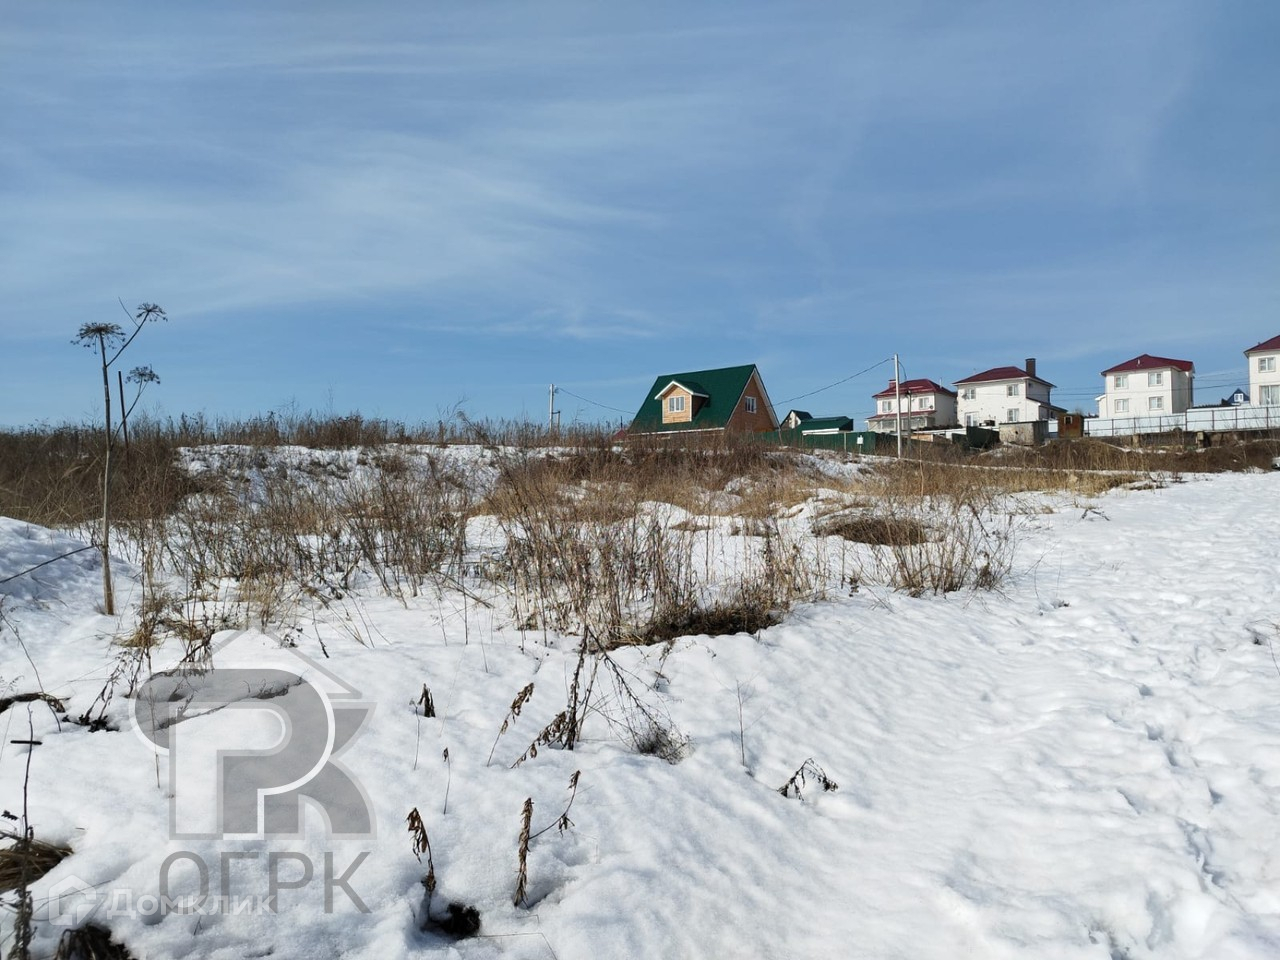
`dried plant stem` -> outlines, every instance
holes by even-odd
[[[446,764],[447,772],[446,787],[443,804],[442,815],[447,815],[447,807],[449,794],[451,786],[451,764],[449,751],[446,747],[443,751],[443,758]]]
[[[522,812],[521,829],[519,837],[517,883],[512,905],[519,906],[525,901],[527,889],[527,862],[530,839],[530,831],[533,809],[533,802],[531,797],[525,800]]]
[[[420,863],[421,855],[424,851],[427,855],[428,870],[422,882],[426,892],[429,904],[437,885],[435,870],[429,838],[424,823],[418,810],[415,806],[407,816],[407,828],[413,838],[413,852]]]
[[[492,746],[485,765],[489,766],[500,738],[508,729],[509,725],[518,717],[525,703],[532,697],[535,685],[531,682],[518,692],[511,704]]]
[[[559,816],[551,823],[528,838],[530,842],[553,828],[558,828],[561,833],[574,826],[568,815],[575,799],[580,775],[580,771],[575,771],[570,780],[571,795],[565,808]]]

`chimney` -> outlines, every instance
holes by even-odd
[[[1027,358],[1025,362],[1025,370],[1028,376],[1034,378],[1036,377],[1036,358]]]

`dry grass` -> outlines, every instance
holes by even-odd
[[[837,536],[852,542],[883,546],[901,546],[920,545],[928,540],[927,531],[923,524],[913,519],[873,515],[848,515],[831,518],[815,525],[815,533],[821,536]]]
[[[847,541],[869,545],[870,551],[855,559],[851,582],[880,582],[914,596],[930,593],[943,594],[968,588],[988,590],[997,588],[1012,570],[1017,531],[1015,517],[1023,512],[1011,498],[1031,490],[1056,489],[1042,470],[1007,472],[946,463],[914,462],[888,462],[859,477],[847,510],[829,513],[813,527],[818,537],[839,537]]]
[[[0,515],[58,528],[88,523],[101,513],[102,438],[99,426],[66,426],[0,432]],[[116,455],[112,513],[122,524],[163,516],[199,486],[178,464],[173,438],[144,428],[135,431],[131,425],[131,439],[128,456]]]
[[[59,940],[53,960],[133,960],[133,956],[125,946],[115,941],[109,930],[96,924],[87,924],[76,929],[64,931]]]
[[[1190,436],[1181,443],[1138,448],[1098,439],[1064,440],[1053,441],[1040,447],[1009,448],[978,460],[998,460],[1004,465],[1050,470],[1062,473],[1095,472],[1124,473],[1139,475],[1158,473],[1199,473],[1230,472],[1252,469],[1270,469],[1272,458],[1280,454],[1280,439],[1272,437],[1250,437],[1238,438],[1227,435],[1215,437],[1213,445],[1204,449],[1197,448]]]
[[[757,447],[681,450],[670,447],[598,450],[548,459],[519,450],[499,458],[500,481],[481,507],[495,516],[504,535],[507,550],[492,576],[509,588],[518,623],[530,628],[592,636],[600,649],[667,640],[683,631],[754,632],[772,623],[796,601],[821,595],[826,582],[811,551],[798,541],[782,515],[810,495],[812,483],[788,456],[763,455]],[[714,495],[732,499],[746,519],[725,525],[707,501]],[[727,550],[724,539],[740,534],[750,542]],[[763,471],[754,475],[732,475],[743,467]],[[734,557],[728,569],[712,557]]]
[[[12,841],[10,846],[0,850],[0,893],[23,889],[43,877],[72,853],[71,848],[65,845],[48,843],[34,838],[29,838],[7,831],[0,831],[0,837]]]

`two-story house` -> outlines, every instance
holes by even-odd
[[[747,365],[658,376],[647,393],[628,431],[629,435],[644,434],[669,434],[694,431],[705,432],[763,432],[777,430],[779,425],[756,365]]]
[[[1143,354],[1103,371],[1104,394],[1097,398],[1100,418],[1145,417],[1180,414],[1193,405],[1194,364],[1190,361]]]
[[[888,387],[873,396],[876,406],[876,413],[867,420],[868,429],[878,433],[895,433],[898,429],[900,408],[900,424],[904,434],[912,431],[936,429],[958,425],[956,393],[929,379],[911,379],[898,384],[890,379]]]
[[[1249,369],[1249,394],[1254,404],[1262,406],[1280,406],[1280,336],[1276,336],[1245,351]]]
[[[1050,398],[1054,385],[1037,376],[1035,358],[1028,358],[1024,368],[1009,366],[994,368],[954,382],[958,390],[957,413],[960,423],[965,426],[978,426],[1039,421],[1047,421],[1056,413]]]

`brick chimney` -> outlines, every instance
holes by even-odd
[[[1025,370],[1029,377],[1036,378],[1036,358],[1027,358],[1025,362]]]

